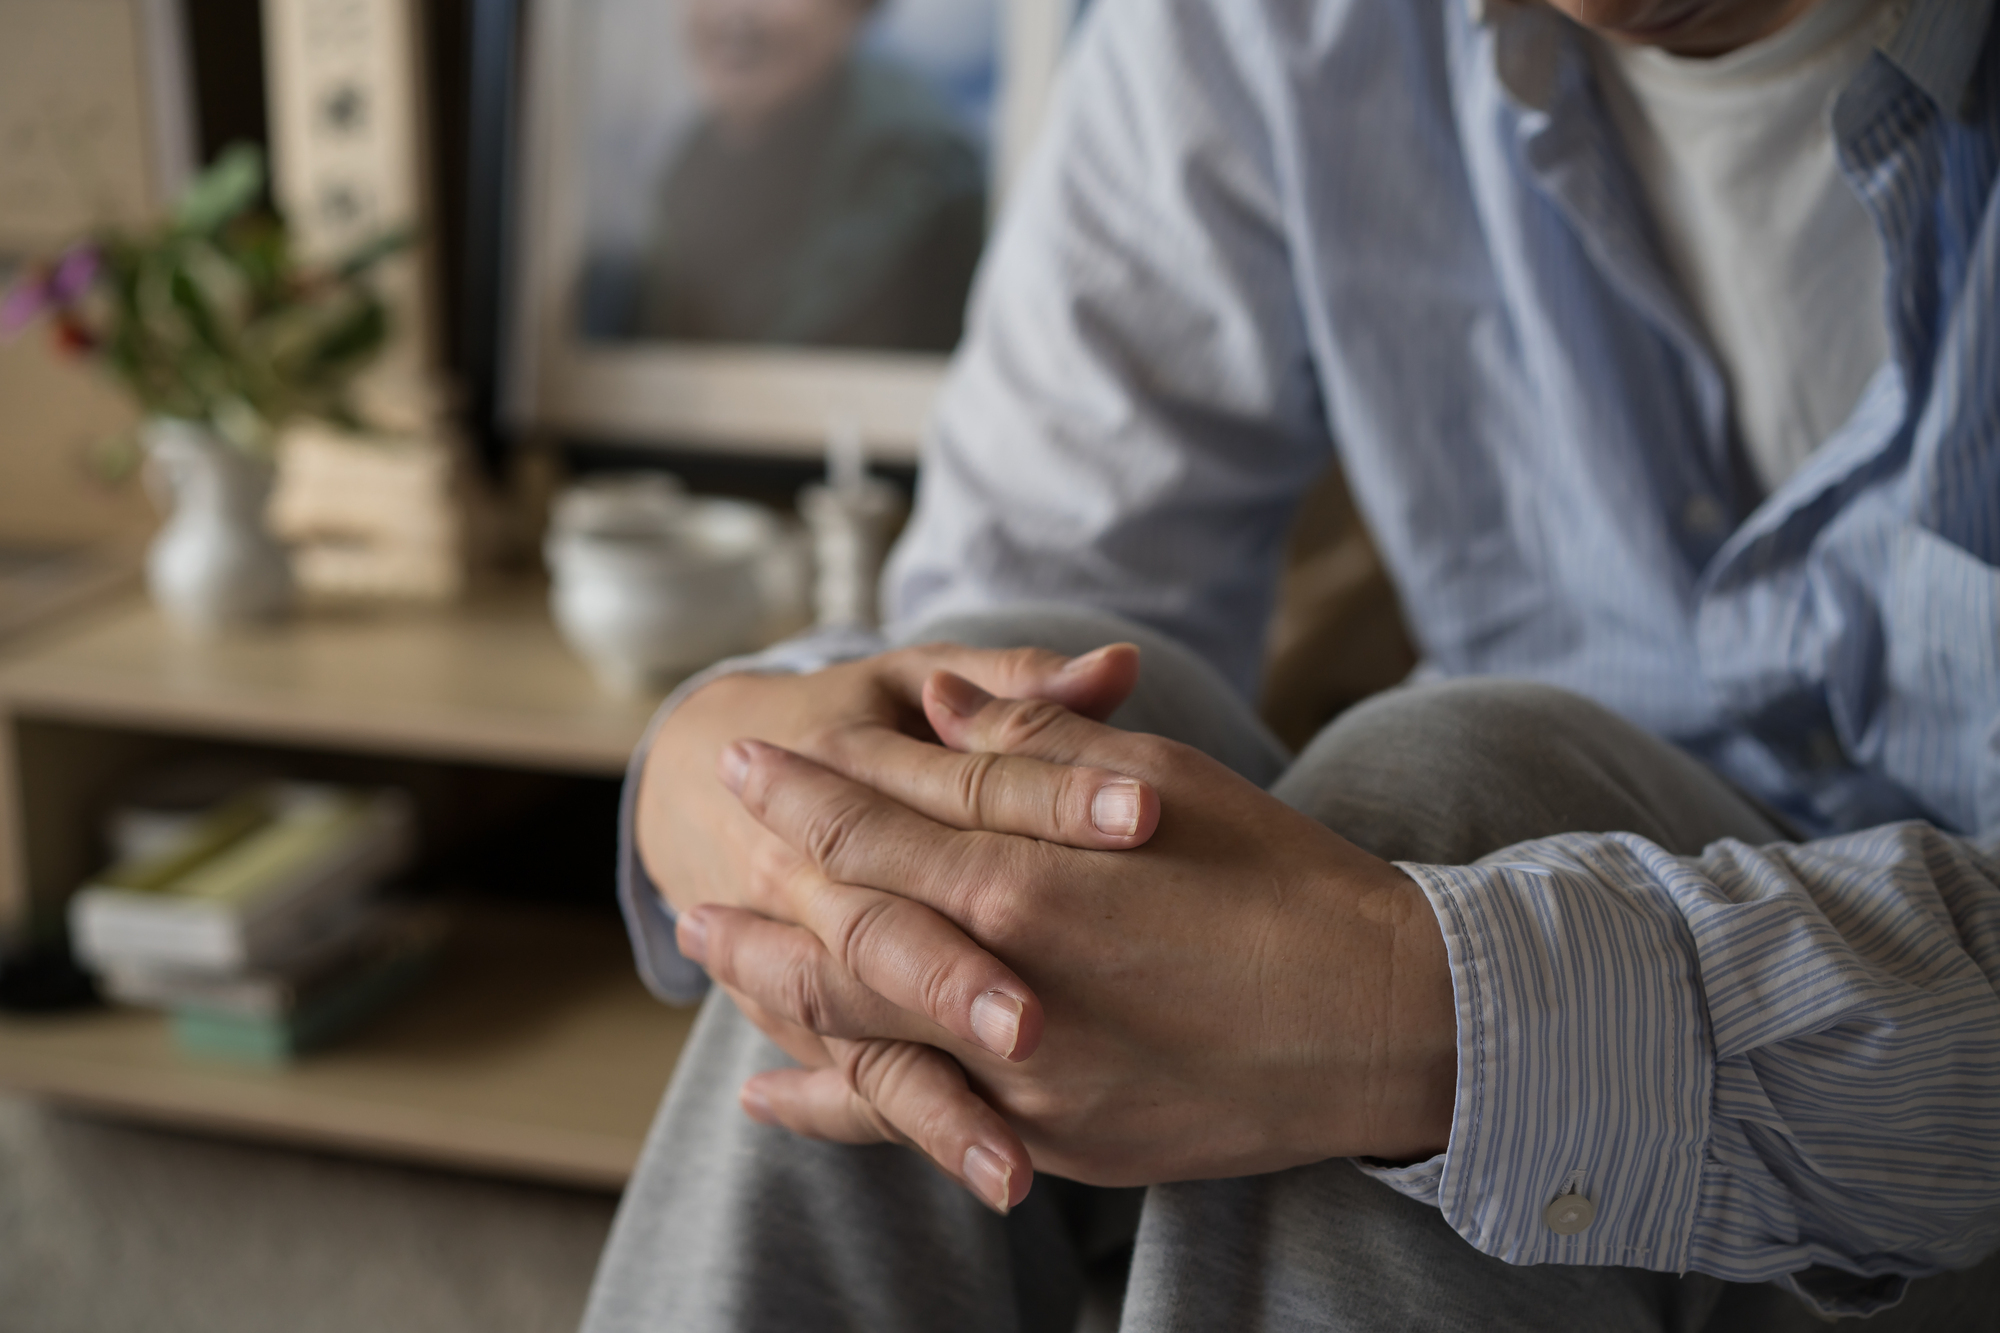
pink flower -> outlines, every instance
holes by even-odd
[[[70,305],[87,293],[101,269],[101,253],[94,244],[84,243],[73,247],[60,258],[48,280],[48,292],[51,300],[58,305]]]
[[[49,310],[68,306],[87,293],[101,269],[101,254],[96,246],[87,243],[74,246],[54,263],[38,265],[12,287],[0,303],[0,336],[13,336]]]

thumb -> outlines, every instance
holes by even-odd
[[[1073,658],[1037,687],[1024,692],[1025,697],[1057,703],[1082,716],[1101,722],[1123,704],[1137,684],[1141,665],[1139,647],[1130,643],[1114,643]]]

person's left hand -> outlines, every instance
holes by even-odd
[[[1160,798],[1159,828],[1143,847],[1108,852],[933,823],[899,799],[894,773],[869,772],[865,784],[782,748],[745,741],[724,757],[724,774],[749,811],[817,867],[790,890],[803,897],[851,882],[902,895],[933,907],[1012,967],[1042,1000],[1042,1044],[1018,1064],[999,1059],[853,982],[812,933],[738,908],[698,907],[682,915],[679,942],[718,982],[775,1018],[838,1040],[833,1068],[769,1071],[745,1085],[746,1110],[803,1134],[851,1142],[889,1136],[869,1102],[870,1068],[896,1068],[904,1080],[935,1083],[934,1124],[904,1134],[920,1147],[966,1109],[945,1095],[962,1066],[974,1089],[1018,1129],[1038,1168],[1099,1185],[1250,1174],[1346,1154],[1408,1159],[1441,1150],[1447,1140],[1456,1072],[1453,997],[1439,925],[1411,879],[1189,747],[1091,722],[1050,703],[1000,700],[942,671],[924,689],[925,714],[944,744],[959,751],[1033,756],[1053,765],[1086,764],[1147,780]],[[910,957],[911,975],[923,975],[934,960]]]

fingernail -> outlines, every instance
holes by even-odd
[[[777,1121],[764,1092],[758,1085],[753,1083],[745,1085],[740,1094],[740,1104],[747,1115],[759,1123],[767,1125],[775,1125]]]
[[[983,1146],[975,1144],[967,1149],[963,1159],[962,1174],[966,1182],[980,1198],[998,1213],[1004,1216],[1010,1211],[1011,1170],[1000,1156]]]
[[[1018,1042],[1023,1006],[1018,999],[996,990],[985,993],[976,998],[971,1009],[970,1022],[975,1033],[983,1045],[1002,1058],[1011,1058]]]
[[[752,754],[748,744],[742,741],[735,741],[724,747],[719,758],[719,773],[726,787],[734,794],[741,794],[752,758]]]
[[[677,923],[676,943],[682,955],[690,961],[700,964],[706,963],[706,944],[707,930],[705,921],[700,913],[692,911],[681,915]]]
[[[1074,658],[1062,667],[1058,674],[1064,676],[1073,676],[1087,672],[1103,661],[1113,645],[1107,645]]]
[[[1091,815],[1094,826],[1102,833],[1113,836],[1129,837],[1137,833],[1140,819],[1142,798],[1140,783],[1129,779],[1121,779],[1104,785],[1096,793],[1092,801]]]
[[[932,679],[932,689],[938,701],[947,711],[960,718],[969,718],[980,710],[990,697],[982,690],[962,677],[946,672],[938,672]]]

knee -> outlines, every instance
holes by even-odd
[[[1517,779],[1571,753],[1578,736],[1624,731],[1644,736],[1631,723],[1592,700],[1551,685],[1525,680],[1466,678],[1412,686],[1380,693],[1347,711],[1316,738],[1314,749],[1324,742],[1328,753],[1348,762],[1365,753],[1391,754],[1410,759],[1423,758],[1424,777],[1473,786],[1507,774]],[[1416,773],[1403,780],[1418,781]]]
[[[1370,850],[1389,859],[1461,864],[1518,841],[1567,831],[1604,831],[1629,827],[1641,814],[1621,799],[1598,756],[1621,743],[1659,749],[1663,744],[1596,703],[1552,686],[1527,681],[1468,679],[1395,689],[1354,707],[1314,739],[1273,792]]]

